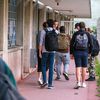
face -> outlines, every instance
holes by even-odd
[[[54,28],[58,28],[59,24],[60,23],[56,22],[54,24]]]
[[[76,29],[79,30],[80,30],[80,27],[78,25]]]

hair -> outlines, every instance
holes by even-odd
[[[47,21],[48,27],[53,27],[54,22],[53,19],[48,19]]]
[[[79,25],[79,23],[76,23],[75,26],[76,29]]]
[[[47,28],[48,24],[47,26],[47,22],[44,22],[43,24],[43,28]]]
[[[60,32],[63,33],[65,33],[65,26],[61,26],[60,28]]]
[[[85,23],[83,22],[81,22],[80,21],[79,26],[81,29],[84,28],[85,28]]]

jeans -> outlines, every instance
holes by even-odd
[[[68,73],[69,66],[70,60],[70,54],[68,53],[58,53],[60,52],[56,53],[56,67],[57,77],[60,78],[61,72],[61,66],[63,62],[64,67],[63,71],[64,73]]]
[[[46,83],[47,81],[46,71],[47,63],[47,59],[49,63],[49,73],[48,82],[48,86],[52,86],[53,76],[53,72],[54,58],[54,53],[51,52],[47,53],[49,52],[44,52],[42,55],[42,71],[43,79],[43,83]]]

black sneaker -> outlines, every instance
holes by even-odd
[[[41,88],[43,88],[47,86],[47,83],[43,83],[41,86]]]
[[[89,77],[89,78],[84,81],[95,81],[95,77]]]
[[[56,76],[55,80],[61,80],[61,78],[57,77]]]
[[[64,76],[66,80],[69,80],[68,74],[67,73],[63,73]]]
[[[55,87],[53,86],[48,86],[47,90],[48,89],[53,89]]]

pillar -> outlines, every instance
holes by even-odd
[[[7,63],[8,61],[8,55],[7,57],[8,51],[8,0],[0,0],[0,50],[3,50],[3,60],[4,58]]]
[[[33,27],[32,29],[33,25],[32,26],[33,22],[33,0],[24,0],[24,18],[23,16],[24,20],[24,27],[23,42],[23,60],[24,72],[28,73],[30,70],[31,65],[30,64],[30,54],[32,46],[32,31]]]

